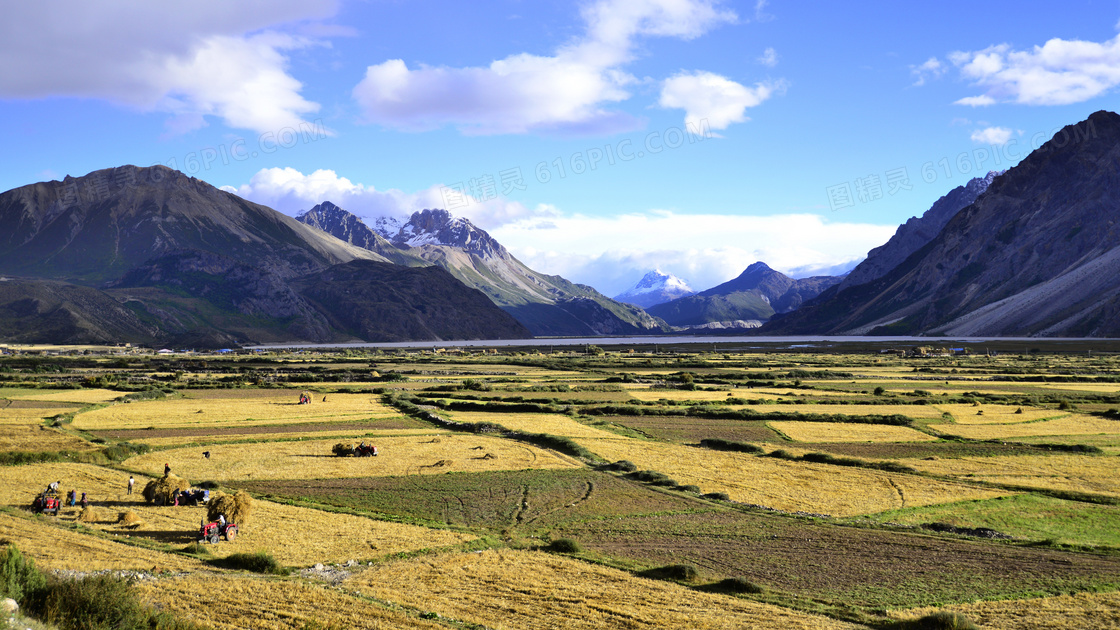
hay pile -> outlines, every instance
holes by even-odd
[[[142,492],[146,501],[160,505],[165,505],[172,502],[172,493],[175,491],[182,491],[190,488],[190,483],[186,480],[170,473],[162,477],[152,480],[147,483]]]
[[[332,452],[337,456],[346,456],[353,455],[355,451],[355,444],[337,443],[332,447]]]
[[[143,524],[143,520],[134,512],[130,510],[130,511],[120,513],[119,516],[117,525],[120,527],[133,528],[137,527]]]
[[[241,529],[248,522],[253,510],[253,499],[248,493],[242,490],[235,495],[230,495],[217,491],[212,491],[208,507],[208,519],[212,522],[217,522],[220,514],[224,514],[228,522],[237,524]]]
[[[78,522],[89,523],[95,523],[101,521],[100,515],[96,509],[92,507],[86,507],[82,509],[77,518]]]

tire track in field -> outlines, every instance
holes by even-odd
[[[542,513],[527,520],[520,524],[528,525],[539,519],[546,517],[561,510],[574,507],[590,499],[595,490],[595,484],[591,481],[586,481],[586,492],[579,498],[572,502],[557,508]]]
[[[894,480],[894,479],[888,476],[886,478],[890,485],[894,488],[898,495],[901,503],[900,508],[906,508],[906,499],[904,493],[902,489]]]

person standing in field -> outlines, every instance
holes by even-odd
[[[164,475],[166,476],[170,474],[171,469],[170,468],[169,463],[165,463]]]
[[[134,485],[134,477],[130,476],[127,483],[127,494],[130,495],[132,494]]]

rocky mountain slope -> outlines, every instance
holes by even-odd
[[[674,326],[695,326],[716,322],[727,322],[737,320],[766,321],[775,314],[792,311],[830,286],[840,281],[839,277],[827,276],[812,277],[796,280],[772,269],[762,262],[755,262],[734,279],[700,293],[651,307],[647,311]]]
[[[506,315],[488,303],[478,313],[479,303],[461,292],[447,292],[461,299],[461,307],[449,306],[446,297],[402,290],[391,293],[416,310],[385,321],[376,338],[352,337],[355,328],[334,328],[340,302],[316,302],[296,291],[294,281],[355,260],[386,263],[388,259],[365,247],[356,247],[266,207],[255,204],[164,167],[141,168],[126,166],[94,172],[86,176],[25,186],[0,194],[0,271],[11,277],[0,296],[0,318],[10,325],[0,329],[0,339],[57,343],[80,338],[108,342],[159,342],[189,339],[228,346],[232,342],[379,340],[400,339],[405,329],[445,335],[423,339],[525,337],[529,331],[510,324]],[[417,318],[445,319],[448,308],[459,309],[463,327],[417,326]],[[347,308],[364,299],[383,303],[384,286],[377,286],[378,295],[362,294],[363,286],[337,288],[350,293]],[[492,335],[470,322],[493,321]],[[393,277],[405,283],[407,274]]]
[[[1120,229],[1120,115],[1102,111],[1059,131],[1052,139],[994,181],[975,202],[955,215],[935,238],[882,277],[863,284],[824,293],[811,304],[762,328],[772,334],[935,334],[992,336],[1117,336],[1120,332],[1120,252],[1116,250]]]
[[[657,269],[649,272],[644,276],[632,287],[618,295],[614,296],[614,300],[646,308],[697,293],[684,281],[672,274],[666,274]]]
[[[920,217],[911,217],[906,223],[902,224],[887,243],[868,252],[867,258],[854,268],[839,284],[839,290],[866,283],[883,276],[937,236],[948,221],[964,208],[972,204],[990,185],[993,180],[1005,171],[991,171],[985,177],[972,179],[967,183],[954,189],[939,199]]]
[[[392,260],[410,259],[444,268],[464,284],[482,291],[495,304],[510,314],[536,336],[571,336],[613,334],[638,334],[662,330],[662,324],[637,307],[609,299],[588,286],[575,284],[561,277],[541,274],[526,267],[486,232],[475,226],[467,219],[453,216],[443,209],[417,211],[386,240],[401,252],[397,258],[386,254]],[[323,203],[297,219],[309,224],[332,227],[327,232],[355,244],[385,237],[366,225],[356,216],[331,204]],[[395,223],[381,220],[379,224],[383,229]]]

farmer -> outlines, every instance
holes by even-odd
[[[171,470],[169,464],[165,462],[164,474],[165,476],[169,475]]]
[[[88,507],[89,503],[88,499],[87,498],[87,494],[83,491],[81,498],[81,504],[83,508],[84,508]]]
[[[226,519],[224,513],[220,513],[219,516],[219,524],[221,528],[224,528],[226,524]]]
[[[132,494],[134,485],[134,477],[130,476],[127,483],[127,494],[130,495]]]
[[[59,481],[51,482],[47,488],[47,492],[57,493],[61,482],[59,479]]]
[[[68,494],[68,502],[71,507],[75,506],[77,501],[77,495],[76,490],[72,490]]]

